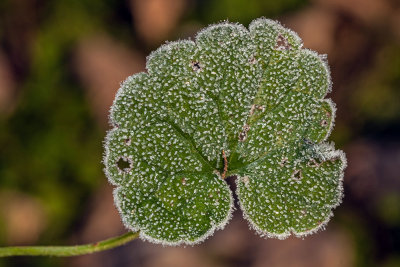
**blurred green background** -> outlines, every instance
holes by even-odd
[[[67,259],[47,258],[17,258],[0,260],[0,266],[294,266],[400,266],[400,2],[396,0],[288,0],[275,1],[255,0],[122,0],[80,0],[58,1],[32,0],[0,0],[0,245],[57,244],[74,244],[96,241],[125,232],[113,204],[111,187],[102,173],[102,144],[108,125],[108,111],[120,82],[130,75],[144,70],[145,56],[167,40],[192,38],[198,30],[208,24],[227,19],[247,25],[255,18],[262,16],[276,19],[297,32],[304,41],[304,46],[328,55],[333,81],[333,92],[329,95],[338,106],[337,122],[331,139],[347,153],[349,164],[345,174],[345,198],[325,231],[303,239],[290,238],[284,241],[261,239],[249,230],[239,211],[235,212],[232,222],[222,231],[198,246],[185,248],[167,248],[137,240],[126,246],[98,254]]]

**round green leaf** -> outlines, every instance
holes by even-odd
[[[341,200],[343,171],[346,165],[344,153],[325,142],[333,126],[336,106],[329,100],[324,98],[331,88],[330,75],[325,58],[312,51],[303,48],[299,36],[274,21],[259,18],[252,22],[248,30],[241,25],[226,22],[210,26],[199,32],[195,41],[181,41],[165,44],[147,58],[147,72],[131,76],[122,84],[111,109],[110,120],[114,128],[108,133],[105,143],[105,171],[110,182],[116,186],[114,198],[124,224],[133,231],[139,231],[142,238],[158,243],[173,245],[196,243],[205,239],[217,229],[223,228],[230,219],[233,208],[233,196],[224,178],[231,175],[237,178],[237,193],[242,211],[252,227],[263,236],[285,238],[292,233],[301,236],[314,232],[324,226]]]

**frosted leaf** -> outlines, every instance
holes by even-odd
[[[238,198],[245,217],[253,228],[263,236],[284,238],[293,233],[298,236],[309,234],[323,227],[342,198],[342,178],[346,162],[344,153],[325,142],[333,126],[335,115],[334,103],[324,98],[331,86],[329,70],[324,58],[312,51],[303,48],[299,36],[275,22],[264,18],[252,22],[248,30],[241,25],[226,22],[210,26],[199,32],[195,41],[179,41],[165,44],[147,58],[147,73],[134,74],[121,85],[111,109],[110,120],[114,128],[108,133],[105,143],[105,172],[110,182],[115,185],[114,198],[124,225],[133,231],[139,231],[142,238],[155,242],[172,245],[197,243],[205,239],[217,229],[223,228],[230,219],[233,208],[233,195],[224,179],[228,176],[236,176]]]

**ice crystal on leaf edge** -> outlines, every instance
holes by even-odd
[[[216,230],[224,228],[231,218],[234,207],[232,192],[223,179],[225,175],[235,176],[240,207],[250,226],[262,236],[284,239],[290,235],[303,236],[313,233],[324,227],[332,215],[332,209],[339,205],[343,196],[342,183],[346,160],[344,153],[326,141],[333,127],[335,116],[335,107],[333,101],[324,98],[331,89],[330,73],[325,57],[302,47],[301,39],[292,31],[271,20],[262,18],[252,21],[248,30],[241,25],[225,22],[209,26],[198,33],[195,41],[178,41],[163,45],[147,58],[147,73],[134,74],[121,85],[110,111],[110,120],[114,128],[108,132],[105,142],[105,174],[114,186],[114,201],[125,226],[132,231],[139,231],[142,239],[166,245],[195,244],[204,240]],[[118,167],[119,161],[124,161],[128,167],[122,169]]]

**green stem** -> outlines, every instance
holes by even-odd
[[[0,247],[0,257],[17,256],[57,256],[61,257],[68,256],[74,256],[88,254],[101,251],[110,249],[127,243],[139,237],[139,232],[129,232],[122,235],[102,241],[94,243],[82,245],[70,246],[24,246],[4,247]]]

